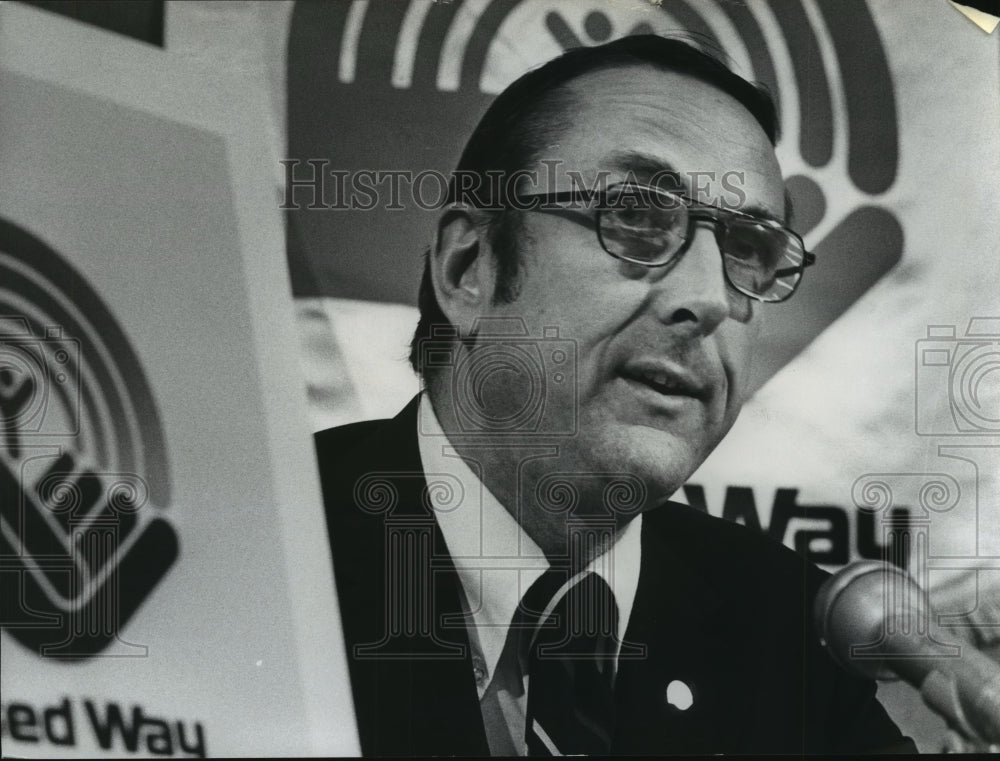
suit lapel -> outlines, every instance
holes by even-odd
[[[625,640],[646,646],[645,657],[620,661],[616,686],[618,721],[614,751],[622,754],[676,752],[702,752],[720,746],[720,731],[737,732],[736,726],[723,730],[718,718],[734,715],[732,682],[734,662],[727,618],[729,593],[714,565],[720,562],[705,544],[706,534],[690,507],[667,503],[644,515],[640,580]]]
[[[356,435],[342,444],[321,434],[317,441],[340,602],[362,748],[365,755],[488,755],[465,627],[443,627],[441,619],[461,613],[458,576],[426,496],[427,492],[417,441],[416,398],[395,419],[370,425],[359,445]]]

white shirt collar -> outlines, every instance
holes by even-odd
[[[483,678],[477,680],[481,697],[495,672],[512,618],[523,594],[550,566],[543,552],[449,443],[425,392],[420,399],[418,434],[420,456],[425,474],[448,474],[459,481],[465,496],[454,509],[437,511],[436,518],[461,581],[472,622],[470,642],[482,660]],[[619,639],[623,641],[638,585],[640,563],[641,513],[624,528],[616,542],[610,564],[604,556],[593,559],[586,570],[597,572],[613,589],[619,610]]]

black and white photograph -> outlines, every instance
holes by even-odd
[[[654,756],[1000,753],[1000,4],[983,0],[7,0],[0,2],[0,750],[3,758]]]

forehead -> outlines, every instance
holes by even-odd
[[[780,168],[769,139],[751,113],[731,95],[690,76],[643,64],[596,71],[584,74],[565,85],[573,104],[569,126],[540,158],[554,160],[561,173],[577,172],[591,183],[604,171],[612,182],[632,170],[639,180],[661,168],[675,170],[686,187],[697,185],[709,192],[720,189],[723,176],[732,184],[741,184],[748,202],[779,216],[783,213],[784,191]]]

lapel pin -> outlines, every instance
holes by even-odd
[[[673,680],[668,685],[666,691],[666,699],[669,704],[682,711],[688,710],[693,703],[693,696],[690,688],[683,682],[679,680]]]

